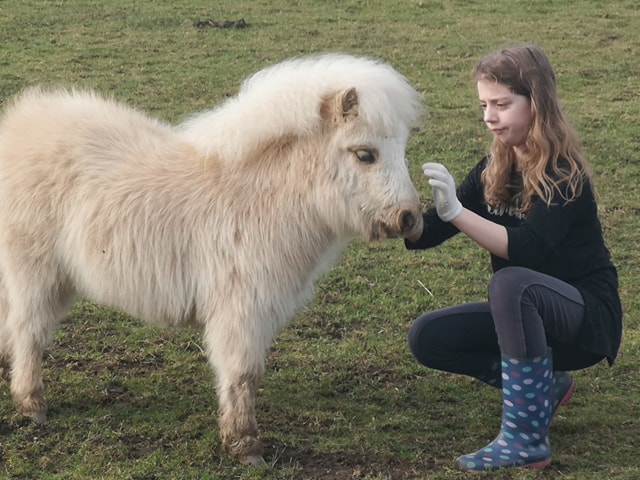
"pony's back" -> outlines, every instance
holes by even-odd
[[[47,154],[49,161],[53,160],[49,150],[55,145],[61,150],[67,145],[74,149],[84,148],[82,158],[91,161],[102,162],[119,159],[126,161],[131,154],[146,150],[151,158],[155,157],[154,153],[158,148],[157,138],[173,134],[169,126],[149,117],[137,110],[90,91],[59,89],[44,89],[36,87],[27,90],[16,97],[6,108],[0,123],[0,136],[3,140],[0,144],[0,162],[11,162],[13,158],[38,158],[42,154]],[[60,154],[54,158],[62,158]]]
[[[160,323],[165,321],[168,309],[179,321],[190,291],[181,273],[189,262],[184,256],[184,265],[175,263],[171,265],[148,248],[138,249],[137,243],[151,245],[166,255],[181,256],[190,237],[166,234],[167,229],[186,231],[184,216],[185,204],[194,195],[194,181],[202,177],[202,158],[168,126],[133,109],[91,92],[58,89],[46,90],[35,88],[20,94],[6,110],[0,123],[0,243],[0,265],[31,258],[38,262],[30,268],[43,274],[39,281],[57,273],[59,286],[43,285],[42,289],[59,289],[65,283],[70,293],[78,292],[102,303],[116,305],[131,314]],[[171,297],[171,291],[186,291],[187,295]],[[193,214],[192,223],[203,217]]]

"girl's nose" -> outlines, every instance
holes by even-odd
[[[489,106],[486,106],[483,113],[483,119],[485,123],[491,123],[496,121],[495,112],[495,110]]]

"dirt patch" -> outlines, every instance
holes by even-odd
[[[198,28],[236,28],[238,29],[250,27],[242,17],[241,19],[233,21],[228,20],[219,22],[211,19],[202,20],[194,22],[193,25]]]
[[[396,480],[420,478],[423,473],[434,466],[413,464],[399,459],[390,460],[365,453],[360,454],[338,453],[324,454],[312,451],[297,450],[289,448],[280,454],[267,448],[265,458],[278,458],[273,467],[296,465],[300,470],[298,480],[323,480],[356,479],[374,476]]]

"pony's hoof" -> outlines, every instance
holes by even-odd
[[[28,417],[34,422],[40,424],[42,424],[46,422],[47,418],[46,412],[42,411],[39,411],[35,412],[25,413],[24,415]]]
[[[251,454],[240,458],[240,462],[243,464],[255,466],[263,466],[267,464],[261,455]]]

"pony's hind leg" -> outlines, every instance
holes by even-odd
[[[10,383],[11,376],[10,373],[11,367],[10,358],[8,354],[0,353],[0,377],[4,382]]]
[[[44,388],[42,378],[42,359],[44,351],[50,342],[56,326],[68,310],[71,298],[67,295],[60,295],[61,288],[47,289],[39,289],[34,284],[34,288],[30,289],[31,295],[15,296],[10,297],[10,306],[3,333],[8,333],[11,354],[10,387],[12,398],[19,412],[39,423],[46,421],[47,405],[44,396]],[[50,293],[56,291],[57,295]],[[5,353],[5,364],[7,358]]]
[[[47,406],[44,397],[44,388],[41,375],[42,363],[42,355],[46,345],[33,336],[23,331],[14,331],[13,339],[14,351],[10,383],[10,387],[13,400],[19,412],[39,423],[46,421],[46,414]]]
[[[9,335],[5,328],[7,323],[8,309],[7,293],[3,283],[3,279],[0,271],[0,378],[9,384],[10,380],[10,372],[11,368],[9,342]]]

